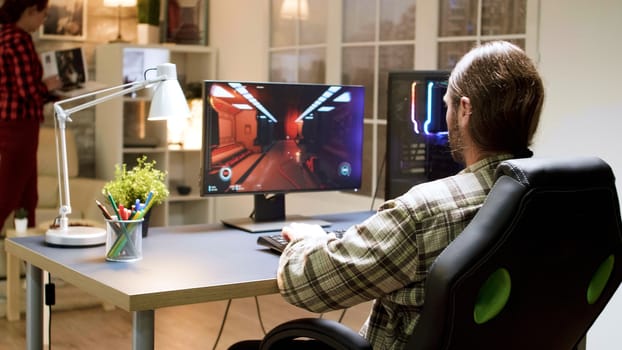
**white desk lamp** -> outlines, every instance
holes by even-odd
[[[59,216],[54,226],[46,231],[45,241],[51,244],[63,246],[85,246],[105,244],[105,229],[96,227],[78,226],[69,226],[68,217],[71,211],[66,142],[66,121],[71,122],[71,114],[86,109],[117,97],[143,89],[156,83],[150,109],[149,120],[162,120],[174,117],[187,117],[190,113],[187,102],[178,82],[175,64],[166,63],[157,66],[157,76],[153,79],[147,79],[143,81],[130,83],[104,89],[59,101],[54,103],[55,118],[60,140],[56,140],[57,167],[59,186]],[[60,105],[101,94],[106,94],[79,105],[65,109]]]

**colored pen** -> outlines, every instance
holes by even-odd
[[[125,246],[125,240],[121,238],[126,236],[126,234],[123,229],[119,223],[115,222],[113,228],[118,235],[117,239],[112,247],[121,247]],[[105,218],[112,221],[112,217],[108,211],[102,203],[97,200],[94,200]],[[114,257],[118,252],[119,248],[110,250],[109,255]],[[130,242],[130,249],[134,249],[132,242]]]
[[[132,219],[138,219],[143,218],[146,214],[151,208],[152,207],[154,202],[151,199],[152,195],[153,197],[153,192],[150,192],[150,194],[148,197],[146,202],[145,203],[144,208],[136,213],[137,214],[135,218]]]
[[[110,202],[114,212],[115,212],[115,214],[118,219],[122,219],[119,213],[119,211],[115,201],[114,200],[114,199],[110,193],[108,193],[108,198]]]
[[[109,252],[110,256],[117,256],[123,247],[129,242],[130,247],[129,247],[132,251],[136,250],[132,241],[128,237],[127,229],[124,225],[120,225],[121,230],[123,234],[118,236],[113,246],[113,249]],[[123,220],[116,203],[110,192],[108,192],[108,198],[115,213],[118,220]]]
[[[152,199],[153,195],[153,191],[150,191],[147,196],[147,197],[145,201],[145,207],[149,205]]]
[[[96,203],[103,215],[106,219],[111,220],[112,218],[112,217],[108,211],[103,205],[102,203],[97,200],[95,200]]]

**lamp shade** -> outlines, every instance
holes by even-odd
[[[150,110],[148,120],[161,120],[175,118],[189,118],[190,112],[186,98],[177,79],[176,66],[171,63],[166,63],[157,66],[157,75],[167,78],[156,85],[151,102]]]

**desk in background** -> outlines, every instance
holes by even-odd
[[[42,350],[43,269],[85,291],[133,314],[133,349],[154,349],[154,335],[155,309],[165,307],[278,293],[276,274],[279,256],[256,244],[257,235],[217,225],[197,225],[162,228],[151,228],[148,238],[143,240],[143,260],[131,263],[106,262],[103,246],[84,248],[60,248],[46,245],[42,236],[7,239],[6,251],[27,262],[27,348],[33,350]],[[313,218],[329,221],[332,229],[346,228],[367,218],[372,212],[349,213],[317,216]]]

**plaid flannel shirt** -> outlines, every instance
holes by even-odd
[[[48,97],[48,89],[42,81],[43,69],[30,34],[13,24],[3,24],[0,29],[0,120],[33,119],[43,121],[43,106]]]
[[[419,317],[420,310],[424,303],[424,290],[427,273],[432,263],[440,253],[467,225],[482,205],[494,182],[494,172],[499,162],[512,157],[507,153],[482,160],[453,176],[415,186],[404,195],[384,203],[377,213],[363,222],[348,229],[341,240],[331,235],[324,237],[308,237],[291,241],[281,256],[278,271],[278,283],[281,295],[290,303],[314,312],[322,312],[345,308],[374,299],[372,311],[361,332],[371,343],[374,349],[403,349]]]

